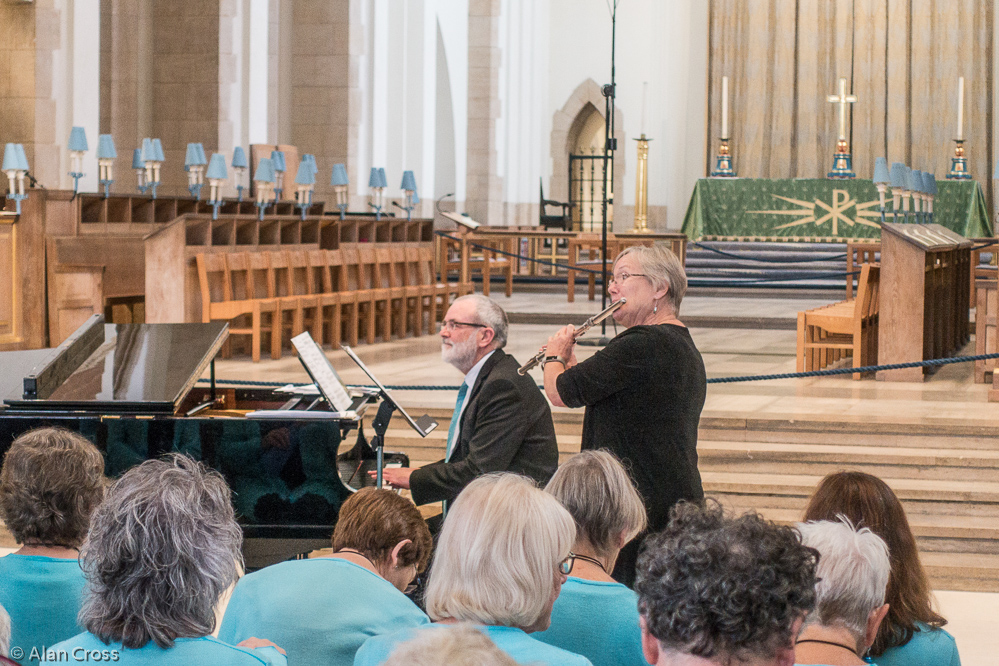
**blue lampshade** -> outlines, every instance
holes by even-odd
[[[312,154],[305,154],[303,158],[305,160],[308,162],[312,170],[314,176],[318,174],[318,167],[315,156]]]
[[[297,185],[309,186],[314,185],[316,181],[315,177],[315,173],[311,164],[307,159],[303,159],[300,163],[296,174],[295,183]]]
[[[259,163],[254,177],[254,181],[259,182],[265,182],[274,183],[276,179],[274,165],[272,159],[268,158],[263,158]]]
[[[237,146],[234,150],[231,166],[235,168],[247,168],[248,164],[245,152],[241,146]]]
[[[203,145],[200,142],[196,144],[198,152],[199,161],[199,165],[207,165],[208,161]]]
[[[153,160],[159,162],[165,162],[165,157],[160,138],[152,138],[152,145],[154,153],[154,157]]]
[[[384,188],[388,188],[386,173],[384,168],[380,167],[378,170],[379,186]]]
[[[142,160],[143,162],[155,160],[155,151],[152,143],[152,139],[148,138],[144,138],[142,142]]]
[[[886,160],[884,157],[877,157],[875,163],[873,181],[876,184],[886,184],[890,183],[890,177]]]
[[[6,143],[5,146],[1,170],[5,172],[19,170],[20,168],[20,159],[15,143]]]
[[[211,158],[205,176],[209,179],[227,179],[227,174],[225,156],[220,153],[214,153]]]
[[[199,160],[201,159],[198,150],[198,143],[188,143],[187,145],[184,168],[188,171],[190,167],[202,164],[204,163]]]
[[[906,184],[905,181],[905,165],[895,161],[891,166],[890,173],[890,178],[891,188],[899,190],[905,189]]]
[[[405,170],[403,173],[401,185],[401,189],[405,191],[416,191],[417,188],[414,173],[410,170]]]
[[[928,195],[932,194],[932,188],[931,177],[928,172],[921,172],[922,184],[922,189],[921,191]]]
[[[142,149],[136,148],[133,152],[132,169],[144,169],[143,154]]]
[[[372,188],[380,187],[380,182],[379,171],[377,167],[372,167],[369,178],[369,187]]]
[[[113,159],[117,158],[116,150],[112,134],[101,134],[99,137],[99,141],[97,151],[97,155],[98,159]]]
[[[930,187],[930,195],[936,196],[938,193],[937,180],[936,182],[935,174],[932,173],[928,174]]]
[[[30,170],[30,168],[23,145],[18,143],[19,144],[14,144],[18,159],[20,169],[26,171]]]
[[[345,186],[349,185],[349,179],[344,164],[340,163],[333,165],[330,185],[334,186]]]
[[[921,179],[917,175],[917,171],[907,167],[906,170],[906,189],[913,192],[917,192],[920,191],[921,185]]]
[[[286,167],[285,156],[283,152],[284,151],[276,150],[271,153],[271,159],[273,166],[274,172],[286,172]]]
[[[74,126],[71,130],[68,147],[70,151],[77,152],[86,152],[88,149],[88,145],[84,128],[79,126]]]

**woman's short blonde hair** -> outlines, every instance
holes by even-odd
[[[470,624],[432,625],[422,630],[418,630],[413,638],[400,644],[391,654],[383,666],[437,666],[442,663],[451,666],[517,666],[517,662],[504,652],[485,634]]]
[[[649,279],[656,290],[667,288],[666,302],[672,307],[674,314],[678,314],[681,303],[687,288],[687,277],[683,266],[678,257],[669,249],[661,245],[651,246],[632,246],[623,250],[615,259],[615,266],[624,256],[633,256],[638,262],[644,275]]]
[[[434,556],[427,588],[426,603],[428,615],[435,620],[449,618],[495,626],[530,627],[548,610],[560,564],[568,555],[575,539],[574,520],[555,498],[539,489],[528,478],[510,473],[481,475],[459,494],[447,515]]]
[[[618,540],[623,532],[625,544],[636,536],[646,527],[647,519],[645,506],[631,479],[621,463],[613,454],[605,450],[586,450],[574,456],[560,466],[544,490],[553,495],[569,512],[575,521],[578,543],[584,540],[602,557],[620,547]]]

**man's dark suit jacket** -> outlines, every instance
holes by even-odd
[[[462,489],[475,478],[485,473],[507,471],[531,477],[541,484],[547,483],[558,466],[558,451],[550,407],[530,375],[521,376],[517,372],[519,362],[499,348],[487,359],[467,396],[459,434],[449,462],[439,461],[415,470],[410,477],[411,492],[416,505],[443,500],[453,501]]]

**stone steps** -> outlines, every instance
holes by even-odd
[[[891,486],[904,505],[933,588],[999,592],[999,432],[984,423],[942,423],[938,424],[864,423],[831,420],[751,419],[704,415],[699,433],[699,465],[705,492],[737,511],[753,509],[774,520],[789,523],[799,520],[813,490],[824,475],[841,470],[861,470],[878,476]],[[394,421],[386,437],[388,450],[407,452],[414,466],[443,458],[451,409],[427,410],[441,425],[425,440],[400,421]],[[562,460],[579,451],[583,412],[556,410],[553,415]]]

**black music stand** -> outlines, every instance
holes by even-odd
[[[372,425],[375,432],[374,445],[376,456],[376,488],[383,488],[384,442],[384,436],[394,411],[398,410],[413,429],[424,438],[437,427],[438,423],[428,415],[424,415],[415,420],[410,416],[353,351],[350,347],[341,344],[341,349],[352,359],[371,380],[379,390],[382,400]]]

